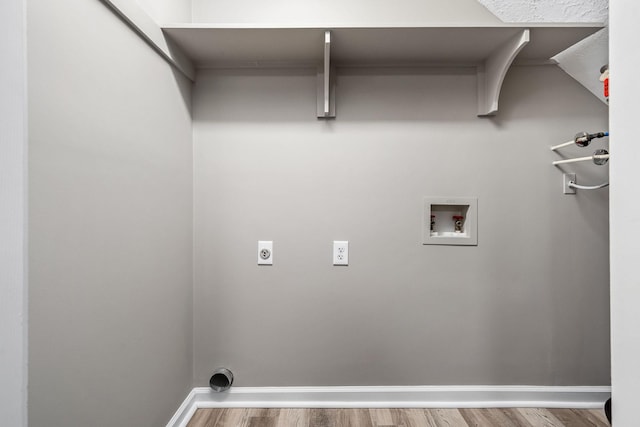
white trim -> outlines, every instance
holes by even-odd
[[[195,71],[194,66],[190,59],[185,56],[181,50],[165,37],[160,27],[136,2],[129,0],[99,0],[104,4],[123,20],[145,41],[161,56],[169,63],[174,66],[188,78],[192,81],[195,81]]]
[[[26,0],[3,0],[0,4],[0,57],[4,60],[0,70],[0,157],[0,372],[0,419],[3,425],[18,427],[27,427],[28,327],[27,292],[28,288],[27,255],[27,148],[28,141],[27,102]]]
[[[388,28],[392,29],[405,28],[411,29],[414,28],[512,28],[516,29],[533,28],[571,28],[575,27],[584,28],[592,28],[601,29],[605,27],[605,22],[541,22],[537,23],[523,22],[502,23],[504,22],[476,23],[472,25],[465,23],[439,23],[427,22],[422,24],[393,22],[377,23],[374,25],[362,25],[358,23],[347,24],[334,22],[327,22],[316,24],[312,24],[298,23],[294,24],[283,22],[268,23],[262,22],[245,23],[241,22],[229,23],[218,23],[196,22],[192,23],[180,22],[162,23],[162,29],[315,29],[323,31],[329,29],[373,29]]]
[[[640,301],[640,276],[638,272],[638,256],[640,252],[640,228],[636,227],[640,220],[640,204],[635,187],[640,178],[640,172],[637,161],[640,156],[640,146],[637,142],[637,105],[640,94],[637,72],[640,65],[640,55],[634,43],[637,38],[637,17],[640,12],[640,5],[637,1],[611,0],[610,5],[610,70],[616,70],[615,77],[610,83],[610,146],[615,155],[609,170],[611,187],[609,192],[610,236],[610,302],[611,324],[611,379],[613,387],[612,416],[618,426],[638,426],[638,397],[640,393],[640,313],[637,306]]]
[[[190,392],[173,416],[167,425],[167,427],[171,427],[186,426],[189,421],[195,412],[197,408],[196,404],[196,394],[201,393],[201,390],[209,390],[202,388],[193,388]]]
[[[185,427],[196,410],[202,408],[374,408],[477,408],[510,407],[572,408],[593,409],[602,407],[605,400],[610,397],[611,387],[605,386],[578,386],[574,387],[556,386],[372,386],[368,387],[234,387],[227,392],[217,393],[206,387],[194,388],[166,427]]]

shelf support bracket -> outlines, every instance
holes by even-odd
[[[330,59],[331,35],[331,31],[325,31],[324,50],[324,64],[318,67],[317,78],[317,118],[335,118],[335,68],[331,66]]]
[[[492,116],[496,114],[498,110],[498,101],[504,78],[513,61],[520,51],[529,43],[530,37],[530,33],[529,29],[524,29],[510,39],[494,51],[491,54],[483,63],[478,66],[477,73],[478,101],[478,116]]]

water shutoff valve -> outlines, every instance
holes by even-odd
[[[600,70],[601,75],[599,79],[603,84],[603,93],[605,98],[608,103],[609,99],[609,69],[608,64],[603,66],[602,66]]]
[[[454,231],[457,233],[462,233],[462,229],[464,222],[464,217],[459,215],[455,215],[451,218],[453,218],[454,224]]]

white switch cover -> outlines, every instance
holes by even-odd
[[[258,265],[273,265],[273,241],[258,241]]]
[[[333,265],[348,265],[349,254],[348,247],[349,246],[348,241],[333,241]]]

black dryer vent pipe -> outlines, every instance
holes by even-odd
[[[233,382],[233,373],[229,370],[225,368],[217,368],[211,377],[209,382],[211,389],[217,392],[222,392],[228,390],[231,386]]]

